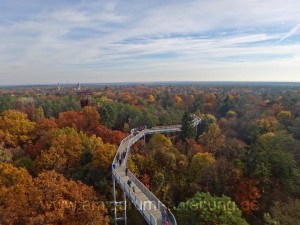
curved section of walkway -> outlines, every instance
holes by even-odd
[[[158,225],[162,224],[162,213],[163,209],[166,209],[166,206],[148,189],[129,171],[125,172],[128,156],[130,153],[130,147],[136,142],[147,134],[160,133],[177,132],[181,131],[181,125],[177,125],[173,126],[154,127],[150,129],[145,129],[136,133],[135,129],[131,130],[131,134],[121,141],[116,155],[112,166],[113,170],[112,169],[113,178],[118,184],[134,205],[136,209],[140,212],[149,225]],[[172,225],[177,225],[177,223],[174,215],[170,211],[168,212],[169,224]],[[201,119],[195,115],[193,115],[194,118],[193,125],[196,126],[201,122]],[[129,184],[127,183],[130,178],[131,183]],[[121,163],[117,158],[121,158]],[[122,158],[122,154],[126,157]],[[124,153],[126,151],[126,156]]]

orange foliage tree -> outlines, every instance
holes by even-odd
[[[93,131],[100,123],[100,115],[95,107],[89,106],[85,106],[87,107],[84,107],[82,112],[84,116],[86,121],[86,125],[85,130],[89,131]]]
[[[124,139],[128,134],[121,132],[122,131],[112,130],[108,129],[107,127],[103,125],[100,125],[95,128],[94,133],[98,136],[100,136],[105,143],[107,143],[119,145],[122,139]]]
[[[205,111],[210,113],[214,113],[216,109],[217,103],[216,95],[213,93],[208,93],[204,95],[204,101],[205,99],[204,108]]]
[[[70,127],[74,128],[79,131],[82,130],[82,131],[93,132],[93,131],[100,123],[100,116],[96,108],[95,108],[91,106],[85,106],[82,111],[72,111],[64,112],[60,113],[58,118],[56,122],[60,128],[66,127]]]
[[[86,120],[84,116],[81,112],[73,111],[66,111],[68,112],[64,112],[60,113],[58,118],[56,122],[60,128],[66,127],[70,127],[75,129],[78,130],[83,130],[86,125]]]
[[[106,215],[107,211],[104,204],[99,203],[97,196],[94,190],[80,182],[68,181],[64,176],[53,171],[43,172],[37,177],[33,179],[25,169],[20,169],[15,167],[10,164],[1,163],[0,166],[0,220],[1,224],[70,224],[74,225],[85,224],[99,224],[108,225],[108,218]]]
[[[58,126],[55,120],[54,119],[42,118],[40,119],[36,122],[35,132],[34,130],[34,132],[37,136],[41,136],[45,134],[49,131],[58,127]]]

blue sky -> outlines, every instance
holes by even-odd
[[[80,82],[180,81],[300,81],[300,0],[294,0],[192,0],[151,0],[147,1],[133,0],[88,0],[84,1],[72,0],[54,0],[50,1],[28,0],[0,0],[0,84],[26,84]]]

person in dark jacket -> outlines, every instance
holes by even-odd
[[[162,215],[162,224],[165,225],[165,223],[167,219],[167,213],[165,208],[164,208],[161,213]]]

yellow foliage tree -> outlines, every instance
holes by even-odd
[[[3,112],[2,113],[0,117],[0,130],[5,134],[4,136],[4,140],[5,144],[11,147],[15,147],[22,144],[30,142],[33,138],[33,133],[35,126],[35,122],[31,122],[28,118],[27,114],[18,111],[12,110],[7,110]]]
[[[292,115],[291,111],[282,111],[278,113],[277,117],[276,117],[279,122],[287,127],[288,125],[292,125],[293,124],[292,119]]]
[[[32,119],[33,121],[37,121],[43,118],[44,118],[44,111],[42,107],[41,106],[39,107],[34,109],[34,114],[33,112]]]
[[[52,131],[53,139],[49,140],[50,144],[49,150],[43,151],[40,156],[38,156],[34,162],[35,171],[49,170],[53,169],[61,173],[70,172],[79,160],[84,150],[84,147],[82,143],[82,138],[83,134],[77,132],[72,128],[66,128],[62,129],[57,129]]]
[[[279,123],[275,117],[271,116],[266,116],[268,117],[265,117],[261,119],[257,120],[257,124],[259,128],[262,133],[273,132],[279,129]]]
[[[108,168],[110,168],[110,166],[113,160],[117,150],[115,145],[108,144],[104,144],[102,143],[95,148],[92,153],[93,153],[92,164],[90,164],[94,167],[99,168],[99,167],[103,169],[104,170]]]
[[[175,103],[179,105],[183,104],[182,103],[182,98],[181,97],[176,95],[174,98]]]
[[[155,97],[153,95],[149,95],[147,99],[147,102],[150,103],[154,103],[155,101]]]
[[[220,128],[216,123],[212,123],[209,127],[208,131],[206,132],[205,132],[199,136],[199,141],[200,143],[204,148],[207,151],[214,154],[224,146],[225,138],[225,136],[221,134],[221,132]]]
[[[173,145],[170,139],[165,136],[164,135],[159,133],[155,133],[151,139],[150,138],[149,144],[150,148],[154,149],[158,149],[163,147],[166,148],[172,148],[173,146]]]
[[[189,170],[189,178],[191,182],[199,182],[204,169],[209,165],[214,162],[215,162],[215,160],[214,156],[210,153],[197,153],[197,154],[193,156],[191,164]]]

